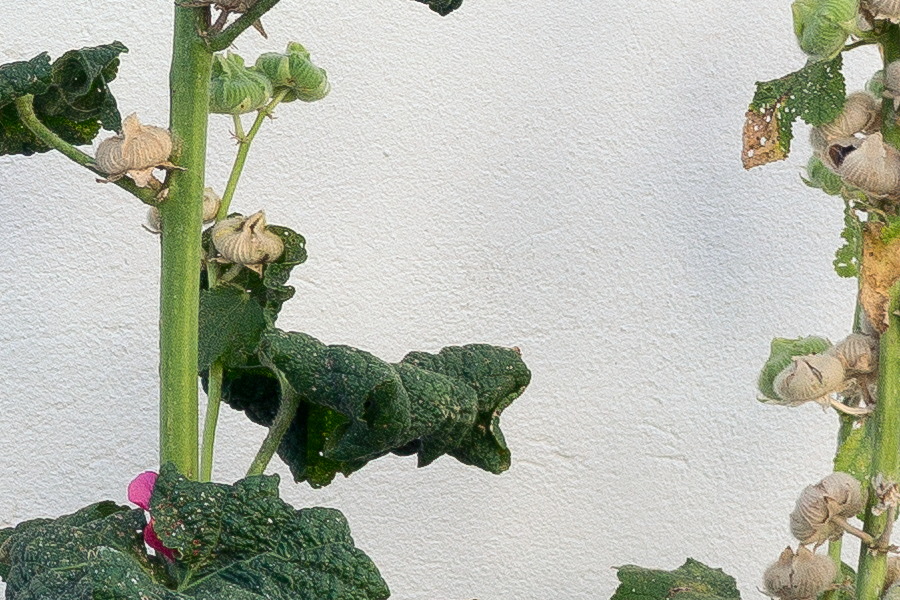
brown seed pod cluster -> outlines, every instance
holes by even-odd
[[[767,594],[781,600],[812,600],[819,594],[829,588],[837,575],[837,570],[833,561],[829,557],[816,554],[802,546],[795,553],[790,546],[783,551],[776,562],[769,566],[764,575],[764,588]]]
[[[857,333],[850,335],[842,341],[826,350],[825,354],[839,359],[847,373],[856,374],[867,374],[875,372],[878,366],[878,343],[876,337]]]
[[[862,511],[866,502],[866,496],[859,482],[848,473],[836,472],[821,480],[818,484],[806,487],[801,494],[790,517],[790,528],[793,535],[803,544],[813,543],[817,545],[839,538],[845,530],[838,521],[852,517]]]
[[[279,258],[284,250],[282,239],[276,234],[267,230],[264,211],[260,211],[248,217],[238,215],[221,221],[212,228],[212,240],[222,262],[231,263],[244,266],[262,274],[262,269],[264,264],[273,262]]]
[[[221,201],[221,199],[211,187],[205,187],[203,197],[202,220],[203,224],[208,224],[215,220]],[[159,209],[153,205],[148,211],[147,216],[146,229],[153,233],[161,233],[161,219]]]
[[[127,175],[140,187],[151,187],[155,179],[152,173],[155,168],[177,168],[168,161],[172,151],[172,137],[167,129],[142,124],[135,113],[124,119],[122,133],[106,139],[98,147],[94,163],[100,171],[107,175],[109,181],[115,181]]]
[[[895,23],[900,21],[900,0],[862,0],[861,7],[865,10],[869,12],[874,19],[885,19]]]

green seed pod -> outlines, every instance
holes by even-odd
[[[773,386],[775,379],[784,369],[791,365],[793,357],[820,353],[828,349],[832,345],[827,339],[813,336],[802,338],[793,339],[781,338],[775,338],[771,343],[770,355],[761,372],[758,381],[758,388],[765,398],[776,402],[779,397]]]
[[[792,6],[794,28],[801,50],[814,57],[829,58],[836,56],[842,49],[850,33],[856,29],[856,20],[859,9],[859,0],[795,0]]]
[[[290,102],[298,99],[306,102],[310,102],[322,99],[329,93],[330,87],[325,70],[315,66],[310,60],[310,55],[301,44],[292,42],[287,45],[286,53],[265,53],[258,58],[254,67],[268,78],[274,88],[276,95],[279,91],[288,90],[282,102]]]
[[[807,186],[823,190],[827,194],[836,196],[840,195],[843,188],[843,183],[840,177],[835,173],[826,167],[817,156],[812,156],[809,161],[806,168],[807,174],[806,178],[800,177]]]
[[[241,57],[232,53],[225,55],[215,55],[214,59],[210,84],[210,113],[238,115],[254,111],[264,106],[272,96],[272,86],[267,78],[254,70],[246,68]]]

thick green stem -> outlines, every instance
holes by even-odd
[[[296,414],[300,401],[299,397],[278,369],[273,369],[279,380],[281,391],[281,402],[274,421],[246,476],[260,475],[264,473],[266,468],[274,455]]]
[[[173,162],[186,169],[171,176],[168,200],[160,206],[162,226],[160,361],[160,450],[162,463],[173,462],[186,477],[196,478],[198,466],[198,387],[197,383],[199,280],[201,260],[201,224],[204,182],[209,96],[212,56],[201,35],[209,21],[209,9],[176,7],[173,56],[170,74],[171,104],[170,127],[175,143]]]
[[[256,118],[249,131],[245,135],[240,124],[239,117],[235,117],[236,135],[238,139],[239,147],[231,173],[222,197],[216,220],[221,220],[227,217],[231,202],[233,198],[247,158],[252,143],[266,118],[270,116],[275,108],[283,99],[288,90],[284,90],[277,93],[267,106],[259,110]]]
[[[889,317],[889,327],[880,337],[878,384],[878,395],[875,412],[868,426],[873,428],[874,452],[870,473],[872,477],[879,475],[889,481],[900,481],[900,321],[894,313],[898,308],[898,285],[894,285],[890,292]],[[863,545],[860,554],[857,582],[857,599],[862,600],[875,600],[880,597],[885,582],[887,554],[881,551],[871,551]],[[893,526],[886,511],[877,516],[872,513],[872,508],[879,500],[871,492],[865,520],[864,531],[876,538],[883,537],[886,529]],[[882,130],[885,141],[900,149],[900,129],[895,121],[892,102],[888,98],[883,102],[884,124]],[[900,58],[900,25],[889,25],[883,38],[883,57],[885,65]]]
[[[201,451],[200,482],[207,482],[211,481],[214,454],[215,438],[218,419],[221,403],[221,398],[223,374],[223,364],[217,360],[211,366],[209,370],[207,406],[205,418]]]
[[[34,113],[32,95],[26,95],[15,100],[18,113],[25,126],[41,141],[48,146],[58,151],[71,160],[103,178],[107,176],[96,168],[93,157],[79,150],[61,138],[43,124]],[[159,203],[156,192],[148,188],[139,188],[131,179],[123,178],[112,183],[127,191],[145,203],[154,206]]]
[[[281,0],[257,0],[255,4],[229,26],[219,33],[215,35],[208,37],[207,41],[209,49],[215,52],[224,50],[230,46],[238,36],[260,19],[263,15],[276,5]]]

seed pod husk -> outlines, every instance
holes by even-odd
[[[839,538],[843,533],[843,527],[833,522],[833,517],[846,518],[853,517],[864,509],[866,501],[866,495],[859,482],[849,474],[836,471],[815,485],[807,486],[802,492],[790,516],[790,528],[793,535],[803,544],[814,543],[818,545],[825,541]]]
[[[271,82],[276,93],[282,90],[288,90],[282,102],[290,102],[298,99],[306,102],[310,102],[322,99],[329,93],[330,89],[326,71],[316,66],[311,62],[309,52],[299,43],[291,42],[284,53],[265,53],[259,56],[255,64],[255,68],[265,75]]]
[[[813,188],[820,189],[830,195],[840,195],[844,187],[842,179],[835,173],[828,168],[824,164],[818,156],[812,155],[809,160],[806,169],[807,176],[805,178],[801,176],[802,181],[808,186]]]
[[[773,387],[775,378],[786,368],[790,366],[794,357],[821,353],[832,345],[826,338],[814,336],[807,337],[794,339],[784,338],[776,338],[772,340],[770,347],[770,355],[760,373],[758,380],[758,388],[766,400],[777,401],[779,398]]]
[[[203,224],[208,224],[215,220],[221,201],[221,199],[211,187],[204,188],[202,220]],[[154,206],[148,210],[146,228],[153,233],[161,233],[161,216],[158,208]]]
[[[865,9],[876,19],[886,19],[896,23],[900,20],[900,0],[861,0],[861,6]]]
[[[878,132],[881,127],[882,122],[880,102],[874,96],[867,92],[855,92],[847,97],[841,113],[835,120],[817,128],[822,134],[826,141],[833,141],[860,133],[867,135]]]
[[[794,29],[799,45],[804,52],[814,57],[831,58],[841,51],[850,33],[855,30],[859,4],[859,0],[795,0],[792,5],[792,10]]]
[[[272,95],[272,87],[268,78],[256,71],[245,67],[243,58],[236,54],[230,52],[226,55],[218,54],[214,56],[210,86],[210,113],[238,115],[254,111],[266,105]]]
[[[122,133],[106,139],[98,147],[95,160],[96,167],[108,176],[109,181],[114,181],[126,175],[132,178],[139,187],[148,187],[155,168],[175,168],[168,160],[172,150],[172,139],[168,130],[158,127],[142,124],[136,114],[132,114],[124,119]]]
[[[795,554],[789,546],[782,552],[778,560],[767,569],[764,575],[764,588],[769,595],[784,600],[811,600],[830,587],[837,574],[837,569],[833,561],[826,556],[816,555],[806,548],[801,546]]]
[[[900,106],[900,60],[895,60],[888,64],[884,70],[883,79],[883,86],[882,97],[892,99],[895,112]]]
[[[849,336],[837,344],[828,349],[825,353],[840,359],[846,371],[861,374],[874,372],[878,366],[878,343],[876,337],[856,333]]]
[[[835,357],[821,354],[793,357],[791,363],[773,380],[773,388],[777,397],[790,405],[796,405],[806,402],[819,400],[841,390],[845,387],[846,375],[841,361]]]
[[[263,264],[273,262],[279,258],[283,252],[284,248],[281,238],[276,234],[267,230],[264,212],[260,211],[248,217],[238,215],[221,221],[214,226],[211,234],[214,245],[224,262],[243,265],[261,274]]]
[[[846,183],[873,195],[883,197],[897,195],[900,191],[900,152],[884,142],[881,133],[875,133],[862,140],[851,138],[831,144],[826,151],[825,163],[844,179]]]

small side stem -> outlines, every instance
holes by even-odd
[[[48,146],[58,151],[71,160],[95,174],[105,178],[106,174],[99,171],[94,164],[94,158],[73,146],[54,133],[41,122],[36,115],[33,108],[33,95],[27,95],[16,99],[15,103],[19,116],[27,128],[41,141]],[[140,188],[127,178],[122,178],[113,183],[131,194],[148,205],[155,206],[159,204],[156,192],[148,188]]]
[[[216,219],[221,220],[227,216],[233,198],[249,152],[251,144],[261,127],[266,117],[270,116],[275,107],[282,101],[288,90],[284,90],[275,95],[267,106],[259,110],[256,118],[248,133],[244,134],[239,118],[235,116],[236,135],[239,141],[239,147],[232,170],[224,191]]]
[[[841,517],[832,517],[831,521],[841,527],[846,532],[860,539],[866,547],[877,547],[877,540],[871,535],[849,524],[845,518]]]
[[[299,406],[300,398],[278,369],[274,369],[281,387],[281,403],[273,423],[251,466],[247,472],[247,476],[260,475],[264,473],[294,418]]]
[[[211,480],[213,464],[215,439],[218,419],[220,410],[223,374],[223,364],[219,361],[215,361],[209,369],[207,403],[201,451],[200,482],[207,482]]]
[[[207,42],[209,48],[213,53],[227,49],[241,33],[250,27],[277,4],[281,0],[257,0],[245,13],[219,33],[208,37]]]

